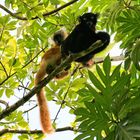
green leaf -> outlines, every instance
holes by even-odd
[[[140,63],[139,65],[140,61],[140,39],[138,40],[137,40],[135,45],[133,46],[134,48],[131,55],[131,58],[136,68],[140,71]]]
[[[6,30],[15,30],[16,28],[17,21],[13,21],[9,22],[6,26]]]
[[[98,94],[98,92],[94,89],[96,88],[94,88],[89,84],[88,84],[85,86],[89,89],[89,93],[90,91],[94,96],[94,94]]]
[[[80,115],[88,116],[86,115],[91,114],[86,110],[88,109],[82,108],[77,108],[75,112],[74,111],[75,115],[82,116]]]
[[[7,88],[5,91],[6,96],[9,98],[10,98],[10,96],[14,95],[14,94],[13,90]]]
[[[80,90],[78,89],[84,87],[86,80],[85,78],[78,78],[74,80],[71,85],[71,88],[74,88],[76,90]]]
[[[110,80],[111,84],[115,79],[120,77],[120,72],[121,64],[117,66],[113,71],[111,76],[109,80]]]
[[[98,74],[100,78],[103,82],[106,86],[107,81],[105,76],[101,69],[98,65],[96,65],[96,69]]]
[[[89,91],[90,90],[88,90],[84,88],[81,89],[76,92],[81,96],[84,97],[90,95],[91,95]]]
[[[105,90],[104,89],[104,87],[101,83],[91,71],[88,71],[88,74],[91,81],[95,87],[101,91]]]
[[[0,17],[0,22],[4,27],[10,20],[10,16],[9,15],[5,15],[7,16]]]
[[[56,5],[60,3],[60,1],[58,0],[50,0],[51,4]]]
[[[89,124],[92,122],[90,121],[92,120],[88,119],[86,120],[85,120],[79,125],[80,131],[87,131],[88,127],[88,123]]]
[[[93,100],[95,100],[95,103],[99,103],[104,109],[108,110],[110,107],[110,103],[112,100],[111,101],[111,97],[108,91],[107,93],[104,92],[108,89],[104,89],[103,93],[105,94],[103,94],[101,93],[96,91],[91,85],[87,84],[87,89],[88,87],[89,91],[94,98]]]
[[[112,87],[112,94],[116,93],[120,90],[124,88],[128,83],[130,80],[130,75],[124,75],[126,76],[121,76],[121,77]]]
[[[84,7],[84,6],[87,2],[84,1],[86,0],[81,0],[79,1],[72,6],[72,8],[74,11],[72,12],[77,11],[78,13],[77,9],[78,10],[81,11],[79,10],[81,6]]]
[[[23,134],[19,136],[18,135],[19,140],[26,140],[30,139],[28,135],[27,134]]]
[[[129,70],[129,69],[131,65],[131,58],[129,57],[127,57],[124,63],[124,67],[126,71]]]
[[[45,87],[45,94],[48,101],[52,101],[54,97],[54,91],[52,91],[48,88]]]
[[[89,139],[89,140],[93,140],[93,136],[92,139],[90,137],[90,136],[95,134],[94,131],[92,130],[93,131],[89,130],[89,131],[87,131],[77,136],[74,140],[88,140]],[[89,138],[90,138],[90,139]]]
[[[24,121],[19,121],[18,124],[20,127],[24,128],[28,127],[28,123]]]
[[[110,75],[111,65],[111,61],[109,55],[105,58],[103,65],[104,71],[107,77],[108,76]]]
[[[2,97],[4,92],[4,91],[5,90],[0,88],[0,97]]]
[[[48,5],[50,0],[43,0],[43,2],[46,8]]]
[[[10,4],[11,0],[5,0],[5,4],[8,9],[10,6]]]
[[[92,115],[96,112],[95,109],[94,103],[89,102],[85,102],[85,105],[88,109]]]

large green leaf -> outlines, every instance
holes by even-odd
[[[140,61],[140,54],[139,56],[140,52],[140,38],[138,41],[137,39],[135,46],[134,44],[133,49],[131,57],[134,64],[137,69],[140,70],[140,63],[139,65]]]
[[[91,71],[88,71],[89,77],[91,81],[98,90],[103,91],[104,90],[104,86],[102,84],[97,78]]]
[[[104,71],[107,77],[108,76],[110,75],[111,65],[110,57],[108,56],[107,56],[104,61],[103,64]]]

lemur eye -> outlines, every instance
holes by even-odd
[[[85,17],[82,19],[85,21],[88,19]]]

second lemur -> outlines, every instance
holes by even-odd
[[[46,51],[42,58],[40,65],[40,67],[35,77],[35,85],[39,84],[40,81],[44,79],[46,75],[51,73],[57,66],[58,65],[60,64],[61,60],[61,48],[60,46],[62,42],[67,36],[66,32],[63,30],[61,30],[54,34],[53,39],[53,41],[52,48]],[[52,126],[51,119],[50,120],[50,115],[47,103],[46,97],[44,93],[44,89],[43,87],[37,95],[36,93],[38,102],[40,114],[40,120],[42,128],[43,133],[52,133],[54,130]],[[68,71],[64,70],[61,71],[61,72],[57,74],[55,78],[58,79],[65,77],[68,73]]]

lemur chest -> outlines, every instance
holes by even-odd
[[[48,74],[52,72],[56,67],[56,66],[60,64],[61,60],[61,51],[59,47],[55,47],[53,48],[52,48],[45,53],[42,59],[45,59],[46,65],[45,63],[46,69],[46,71]]]

